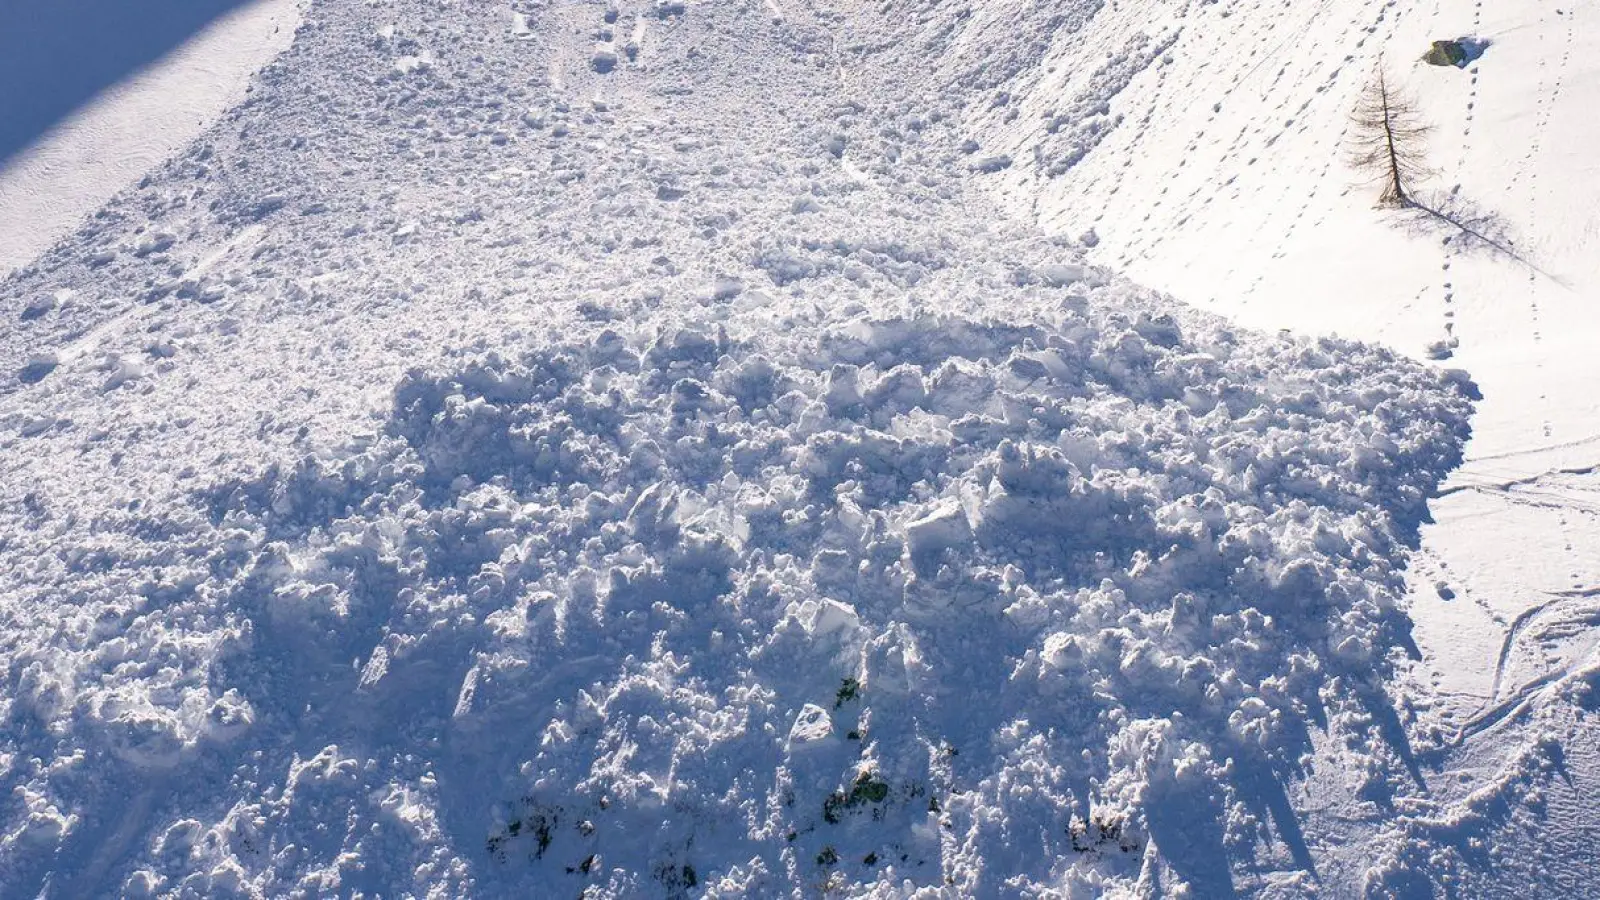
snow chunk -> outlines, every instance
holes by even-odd
[[[982,157],[974,161],[971,168],[975,171],[988,174],[1002,171],[1011,167],[1013,159],[1008,155],[1002,154]]]
[[[397,57],[394,62],[394,69],[402,75],[408,75],[413,73],[430,69],[434,63],[430,56],[423,54],[408,54]]]
[[[28,358],[18,377],[22,382],[30,384],[41,381],[57,368],[63,359],[57,351],[49,350],[32,352]]]
[[[944,549],[964,544],[972,540],[972,531],[961,505],[954,501],[944,501],[927,514],[908,523],[906,529],[908,548],[914,557],[932,554]]]
[[[1064,263],[1053,263],[1042,266],[1035,270],[1040,278],[1052,286],[1061,287],[1083,280],[1085,276],[1085,268],[1082,264]]]
[[[789,753],[810,750],[829,742],[834,733],[832,719],[827,710],[817,705],[808,703],[803,706],[797,715],[788,735],[786,748]]]
[[[828,636],[843,631],[854,630],[859,624],[859,618],[855,610],[849,605],[830,599],[805,600],[796,607],[791,608],[790,615],[802,625],[808,635],[814,639]]]
[[[136,355],[124,354],[111,354],[105,361],[102,367],[110,372],[101,390],[112,391],[138,380],[148,377],[150,370],[149,363]]]

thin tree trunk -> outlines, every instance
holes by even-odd
[[[1400,164],[1396,147],[1396,139],[1393,131],[1392,110],[1385,77],[1380,73],[1379,86],[1382,98],[1386,144],[1389,157],[1393,194],[1396,202],[1402,206],[1409,205],[1409,199],[1402,185],[1400,171]]]

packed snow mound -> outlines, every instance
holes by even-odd
[[[491,353],[445,373],[412,372],[397,388],[390,424],[363,446],[201,492],[194,545],[215,547],[183,600],[142,613],[106,649],[207,620],[211,677],[180,690],[150,677],[138,704],[97,703],[96,746],[136,769],[170,770],[203,744],[229,742],[253,775],[179,811],[122,889],[178,885],[206,895],[247,884],[270,895],[322,882],[386,893],[433,883],[456,891],[589,890],[588,897],[798,891],[812,884],[990,895],[1006,887],[1112,889],[1167,859],[1200,887],[1227,879],[1227,859],[1251,857],[1274,827],[1298,856],[1305,851],[1283,790],[1310,750],[1309,722],[1321,722],[1368,766],[1371,799],[1385,798],[1402,757],[1381,683],[1399,627],[1397,567],[1428,492],[1458,454],[1467,402],[1437,376],[1416,369],[1397,379],[1388,355],[1344,343],[1241,338],[1217,327],[1188,332],[1171,319],[1088,314],[1074,303],[1028,322],[999,323],[952,317],[843,318],[811,333],[683,325],[635,341],[615,332],[510,358]],[[368,857],[374,842],[435,854],[407,865],[339,871],[344,856]],[[306,841],[333,809],[347,809],[337,833]],[[161,568],[121,577],[153,590]]]

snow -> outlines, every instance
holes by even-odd
[[[1432,507],[1409,589],[1421,696],[1432,695],[1443,728],[1470,731],[1529,700],[1550,681],[1575,678],[1594,643],[1585,626],[1599,574],[1591,496],[1595,431],[1593,302],[1600,293],[1593,251],[1595,162],[1596,45],[1591,7],[1443,2],[1428,4],[1331,3],[1126,6],[1122,16],[1141,16],[1141,34],[1173,42],[1159,62],[1138,59],[1116,14],[1104,15],[1077,32],[1055,32],[1054,46],[1009,87],[1009,102],[974,115],[969,126],[988,149],[1037,161],[1007,172],[1006,202],[1055,233],[1095,235],[1091,259],[1249,325],[1356,336],[1469,370],[1482,391],[1465,463]],[[1345,164],[1344,131],[1350,107],[1381,55],[1435,126],[1429,153],[1438,175],[1423,188],[1424,201],[1472,230],[1472,235],[1433,216],[1394,216],[1374,211],[1372,191]],[[1466,35],[1482,55],[1460,68],[1429,67],[1419,59],[1433,41]],[[1081,156],[1037,122],[1081,122],[1084,107],[1100,111],[1092,129],[1094,152]],[[1568,861],[1519,876],[1570,895],[1593,893]],[[1511,718],[1512,733],[1484,733],[1485,747],[1536,747],[1539,729]],[[1533,702],[1565,741],[1576,727],[1563,710]],[[1469,746],[1443,768],[1494,766]],[[1051,34],[1043,11],[1014,25],[1023,34]],[[1143,69],[1111,84],[1104,76],[1130,58]],[[1093,73],[1078,58],[1109,60]],[[1595,772],[1592,756],[1573,768]],[[977,40],[958,28],[955,40]]]
[[[203,128],[243,99],[250,75],[289,45],[298,15],[297,0],[257,0],[239,4],[203,0],[180,0],[142,16],[123,4],[101,0],[68,0],[36,7],[21,3],[0,18],[0,84],[8,84],[0,109],[0,220],[18,224],[0,231],[0,273],[22,265],[66,235],[114,195],[199,134]],[[170,50],[162,43],[190,26],[196,31]],[[118,65],[131,66],[131,75],[116,77]],[[96,77],[108,81],[103,90],[93,90]]]
[[[1430,230],[1397,232],[1338,168],[1337,130],[1378,44],[1414,45],[1450,19],[1358,0],[1320,4],[927,4],[922,13],[770,3],[382,4],[312,0],[291,45],[198,137],[156,129],[183,148],[2,284],[0,349],[0,607],[0,893],[24,896],[1426,896],[1436,891],[1584,893],[1595,676],[1591,582],[1550,567],[1549,516],[1560,518],[1573,570],[1590,550],[1569,500],[1588,490],[1580,407],[1539,397],[1552,373],[1581,373],[1587,256],[1542,242],[1537,269]],[[1499,65],[1526,75],[1541,28],[1585,35],[1576,15],[1529,9],[1534,19],[1452,26],[1491,41],[1474,68],[1409,70],[1429,104]],[[1483,80],[1472,114],[1489,119],[1592,74],[1581,52],[1549,60],[1537,86]],[[1581,217],[1583,162],[1534,155],[1523,173]],[[1538,135],[1556,148],[1594,126],[1542,109]],[[1530,345],[1512,327],[1530,302],[1545,316]]]

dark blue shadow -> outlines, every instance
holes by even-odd
[[[1464,68],[1480,58],[1492,43],[1489,38],[1463,37],[1457,39],[1457,43],[1462,47],[1465,57],[1460,66]]]
[[[0,0],[0,165],[101,92],[169,53],[219,17],[248,0],[162,0],[148,4],[121,0]]]
[[[1150,835],[1175,874],[1188,884],[1194,896],[1215,900],[1228,900],[1237,896],[1229,863],[1229,854],[1222,841],[1224,829],[1221,805],[1218,798],[1194,787],[1184,787],[1169,782],[1152,784],[1145,812]]]

